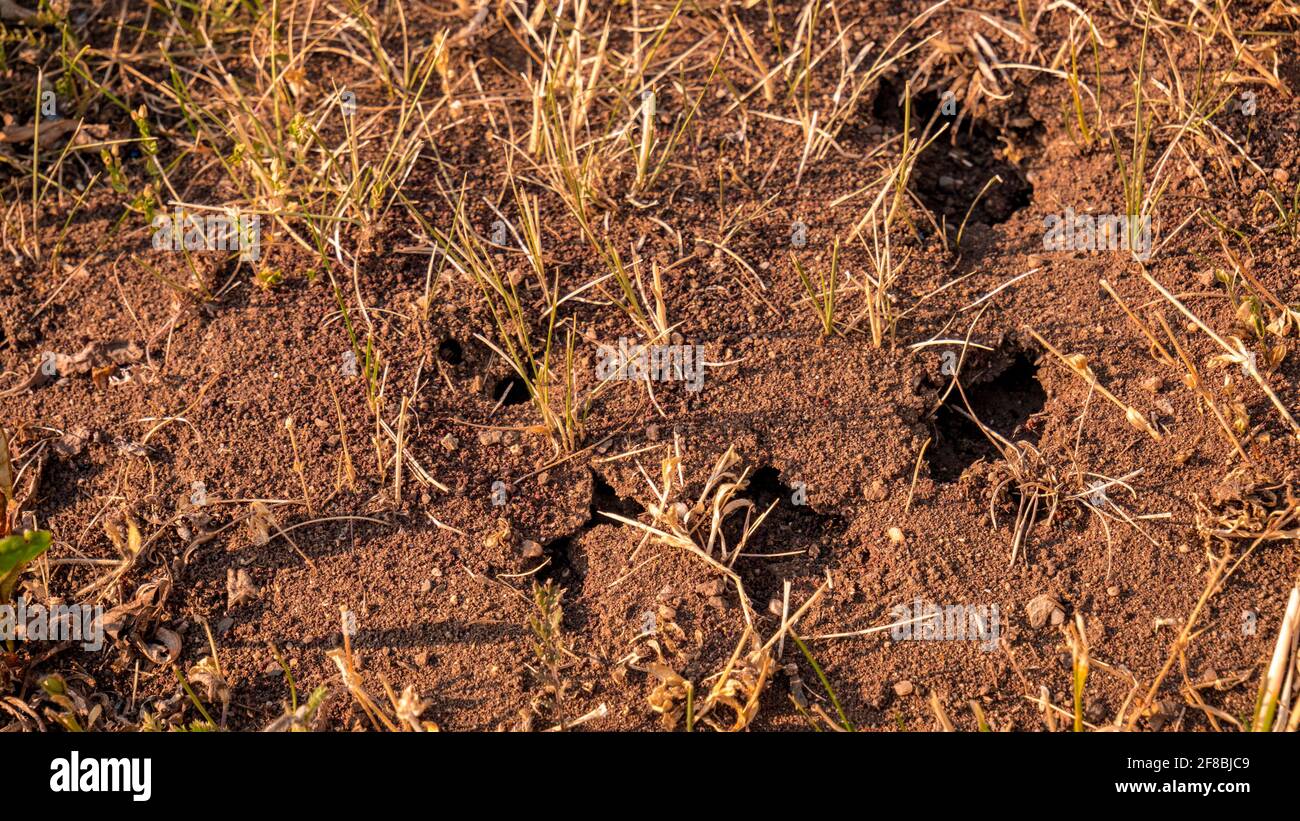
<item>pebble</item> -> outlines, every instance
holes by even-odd
[[[1058,601],[1049,594],[1041,594],[1027,602],[1026,611],[1031,627],[1040,628],[1050,621],[1054,626],[1063,623],[1065,615],[1064,610]]]
[[[1120,588],[1117,586],[1111,586],[1107,588],[1107,595],[1112,598],[1118,597],[1120,594]]]
[[[914,692],[914,685],[909,681],[904,680],[897,682],[893,685],[893,689],[898,696],[903,697],[910,695]]]
[[[431,592],[433,587],[433,583],[430,579],[425,579],[421,584],[420,588],[420,592],[426,594]]]
[[[1141,384],[1143,389],[1151,393],[1158,393],[1163,387],[1164,383],[1162,378],[1157,376],[1146,379]]]
[[[1276,168],[1273,172],[1273,179],[1279,183],[1287,183],[1290,176],[1288,170],[1281,168]]]
[[[542,546],[535,541],[529,540],[523,540],[522,545],[523,558],[528,559],[540,558],[544,552]]]
[[[881,501],[886,498],[887,492],[883,483],[880,479],[872,480],[870,486],[864,487],[863,493],[865,498],[870,501]]]
[[[887,534],[892,543],[899,545],[903,544],[906,538],[902,530],[895,526],[888,529]]]
[[[453,451],[457,450],[459,446],[459,442],[457,438],[450,434],[446,434],[441,440],[442,447],[448,451]]]

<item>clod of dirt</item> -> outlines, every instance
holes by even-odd
[[[232,611],[241,604],[255,599],[260,592],[253,582],[249,573],[243,569],[227,568],[227,595],[228,599],[227,610]]]
[[[91,433],[85,426],[79,426],[67,432],[53,443],[52,447],[57,455],[68,458],[74,457],[80,454],[91,437]]]

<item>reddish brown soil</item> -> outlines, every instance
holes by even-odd
[[[1127,254],[1042,251],[1043,216],[1064,210],[1123,211],[1114,155],[1104,140],[1085,149],[1067,129],[1067,86],[1048,75],[1019,71],[1006,101],[992,100],[922,154],[913,187],[936,216],[956,225],[992,173],[1008,179],[971,214],[958,255],[934,238],[897,230],[895,257],[908,257],[894,296],[905,316],[880,350],[861,332],[823,340],[789,261],[791,223],[807,223],[806,265],[828,265],[832,237],[845,237],[867,203],[829,204],[875,179],[880,166],[861,157],[901,127],[897,90],[916,65],[915,54],[864,100],[840,144],[795,181],[804,140],[799,127],[752,115],[741,143],[730,91],[709,92],[693,129],[647,205],[629,202],[630,161],[607,179],[609,237],[661,265],[670,321],[713,362],[699,394],[669,382],[654,386],[662,416],[635,382],[604,392],[591,410],[582,450],[560,464],[528,401],[493,409],[509,369],[479,338],[498,336],[477,286],[447,270],[436,281],[427,321],[420,306],[429,258],[415,223],[397,207],[364,240],[357,277],[386,372],[384,419],[396,429],[401,397],[412,395],[405,446],[447,493],[406,474],[398,503],[391,468],[378,466],[364,381],[340,370],[349,345],[332,291],[310,256],[279,237],[266,253],[285,281],[263,290],[248,266],[204,256],[215,284],[235,284],[206,305],[178,295],[145,266],[185,278],[182,259],[153,249],[138,219],[98,251],[122,211],[120,199],[101,193],[74,220],[59,271],[7,251],[0,273],[5,384],[24,381],[47,351],[74,353],[93,341],[132,340],[145,354],[104,385],[81,373],[0,399],[20,459],[40,474],[29,508],[56,543],[23,582],[29,597],[69,600],[114,567],[63,562],[75,558],[119,559],[104,523],[137,522],[149,552],[100,599],[111,608],[151,581],[171,581],[162,610],[103,652],[16,650],[8,693],[39,707],[38,675],[56,671],[106,711],[98,726],[138,726],[145,713],[195,719],[172,671],[141,652],[166,627],[182,637],[181,670],[210,654],[208,624],[232,695],[226,726],[257,729],[281,715],[288,691],[268,643],[290,658],[299,688],[331,687],[320,726],[337,730],[369,727],[325,653],[341,644],[340,607],[356,613],[352,647],[368,691],[384,703],[382,680],[429,700],[422,717],[447,730],[548,727],[558,716],[545,697],[529,626],[533,580],[564,587],[566,716],[608,707],[586,730],[651,730],[661,725],[646,701],[656,680],[625,665],[649,612],[669,608],[676,626],[663,660],[696,684],[723,668],[745,623],[735,594],[699,559],[598,514],[610,510],[648,522],[649,484],[676,445],[691,495],[730,445],[752,471],[747,496],[776,507],[737,563],[764,638],[780,624],[767,605],[789,581],[792,611],[829,579],[833,583],[795,628],[804,638],[889,624],[893,607],[919,600],[999,606],[1004,646],[986,653],[971,641],[891,641],[888,633],[811,641],[810,648],[855,726],[881,730],[934,728],[933,692],[959,729],[974,729],[973,699],[996,729],[1043,730],[1039,693],[1070,709],[1070,655],[1060,626],[1031,627],[1025,606],[1041,593],[1056,597],[1069,622],[1081,615],[1094,661],[1086,693],[1088,722],[1107,725],[1151,684],[1206,586],[1209,559],[1194,500],[1234,502],[1221,483],[1242,461],[1175,367],[1162,363],[1097,282],[1103,277],[1146,317],[1162,311],[1222,404],[1240,400],[1249,419],[1243,445],[1260,478],[1293,482],[1298,442],[1261,392],[1232,368],[1210,369],[1217,348],[1150,290]],[[470,85],[458,121],[429,146],[402,191],[444,230],[450,222],[433,156],[469,191],[474,224],[486,235],[494,218],[482,198],[514,208],[504,176],[506,117],[525,130],[531,115],[516,74],[529,58],[497,23],[453,49],[511,102],[480,106]],[[1189,680],[1250,671],[1243,684],[1200,692],[1212,707],[1245,718],[1300,564],[1294,540],[1260,544],[1210,600],[1184,659]],[[1129,479],[1133,492],[1111,491],[1140,529],[1067,502],[1010,565],[1013,508],[988,513],[1002,458],[942,398],[949,383],[939,347],[909,348],[929,338],[963,338],[978,315],[970,341],[992,348],[965,361],[961,381],[978,417],[1008,439],[1031,441],[1073,494],[1083,490],[1075,471]],[[1294,305],[1300,244],[1253,209],[1261,177],[1236,163],[1231,174],[1188,144],[1212,198],[1179,156],[1157,216],[1157,243],[1205,204],[1248,238],[1236,253],[1274,294]],[[1237,324],[1226,290],[1203,274],[1227,263],[1213,232],[1196,219],[1150,259],[1147,270],[1221,334],[1258,342]],[[1300,112],[1289,94],[1255,82],[1259,113],[1214,115],[1268,177],[1300,178]],[[544,243],[567,291],[604,273],[557,197],[534,185],[543,202]],[[1089,3],[1113,46],[1101,50],[1105,105],[1117,111],[1129,100],[1142,30]],[[592,386],[594,344],[635,334],[625,314],[596,298],[566,306],[580,331],[580,387]],[[971,9],[1011,20],[1005,3],[941,10],[915,32],[958,42],[978,30],[1012,61],[1016,49]],[[1100,383],[1158,424],[1164,440],[1148,438],[1030,337],[1028,325],[1064,352],[1084,354]],[[925,5],[840,1],[842,21],[861,21],[854,42],[885,41]],[[1265,18],[1266,3],[1233,6],[1236,28],[1281,30],[1279,77],[1300,87],[1294,19]],[[1177,663],[1157,697],[1167,707],[1138,727],[1211,729],[1206,713],[1187,705]],[[778,668],[752,728],[807,729]],[[271,500],[280,525],[344,516],[304,526],[283,537],[259,545],[246,520],[254,499]],[[186,200],[219,203],[236,195],[193,155]],[[196,481],[206,487],[209,541],[177,528]],[[1294,351],[1266,378],[1294,411],[1300,368]],[[796,663],[809,700],[834,713],[808,662],[787,642],[781,664]],[[1190,35],[1149,63],[1165,82],[1170,58],[1192,73],[1198,55]],[[227,574],[245,569],[260,592],[228,609]],[[1055,52],[1069,21],[1049,15],[1037,31],[1045,53]],[[338,414],[357,475],[355,488],[336,489],[342,443]],[[130,122],[105,103],[93,110],[114,137],[130,137]],[[840,263],[859,278],[870,269],[863,244],[853,241]],[[45,248],[56,242],[67,204],[42,218]],[[749,220],[725,243],[757,276],[712,245],[739,216]],[[682,26],[712,29],[713,13],[684,10]],[[777,18],[792,32],[800,6],[776,1]],[[963,309],[1030,268],[1040,269],[975,308]],[[447,24],[420,5],[412,18],[426,28]],[[762,3],[737,18],[761,33]],[[523,539],[543,545],[543,559],[524,559]],[[26,121],[15,92],[3,101],[16,121]],[[831,75],[816,77],[815,96],[834,93]],[[842,311],[856,315],[863,296],[846,292]],[[507,504],[491,504],[495,481],[508,484]],[[696,88],[710,67],[694,60],[689,77]],[[1258,614],[1255,634],[1243,633],[1243,611]],[[302,479],[284,422],[292,417]],[[102,44],[112,29],[91,26],[88,38]],[[354,321],[357,295],[340,269]],[[752,110],[789,111],[751,96]],[[789,503],[801,481],[808,505]],[[491,540],[505,519],[512,538]]]

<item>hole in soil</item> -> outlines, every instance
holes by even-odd
[[[931,144],[918,158],[911,180],[912,190],[938,221],[943,216],[955,232],[970,208],[969,223],[1000,224],[1031,203],[1033,189],[1018,167],[997,155],[998,150],[1005,147],[1000,130],[988,121],[962,120],[953,143],[951,128]],[[904,115],[900,89],[883,80],[873,104],[873,112],[877,120],[898,131],[902,131]],[[912,103],[912,135],[916,138],[942,104],[942,98],[936,91],[928,91],[914,97]],[[981,195],[983,188],[994,176],[1001,177],[1001,183],[994,183]],[[942,114],[933,128],[938,129],[946,119]]]
[[[744,581],[746,591],[754,601],[763,603],[781,596],[785,579],[819,572],[815,569],[827,556],[827,546],[838,544],[845,527],[844,521],[833,514],[819,513],[809,505],[807,489],[796,479],[786,482],[777,468],[765,464],[749,474],[749,485],[740,495],[753,501],[752,519],[763,515],[775,501],[775,506],[748,543],[744,553],[751,556],[795,553],[780,559],[752,560],[740,559],[734,568]],[[739,513],[727,533],[729,545],[734,545],[743,526],[744,514]]]
[[[644,507],[633,499],[619,496],[613,487],[598,473],[592,472],[592,497],[589,513],[589,520],[585,526],[590,527],[600,523],[620,524],[616,521],[600,515],[599,511],[611,512],[629,518],[635,518],[644,511]]]
[[[464,362],[463,349],[460,343],[453,338],[448,338],[440,344],[438,351],[438,356],[445,362],[452,365],[459,365]]]
[[[600,474],[592,471],[592,491],[587,520],[572,533],[559,537],[544,545],[543,550],[550,559],[550,563],[538,573],[538,579],[543,582],[549,579],[564,582],[576,577],[581,578],[585,573],[585,561],[576,560],[572,550],[575,540],[584,533],[599,524],[624,525],[616,520],[599,514],[601,510],[634,519],[645,510],[636,500],[619,496],[615,490]]]
[[[781,482],[780,477],[780,471],[771,466],[763,466],[752,473],[749,478],[749,486],[745,494],[755,502],[759,512],[767,509],[773,501],[779,499],[787,503],[791,503],[795,493],[794,488]]]
[[[524,381],[515,374],[499,379],[494,386],[491,394],[493,401],[501,402],[504,395],[503,404],[508,406],[524,403],[530,400],[529,391]]]
[[[1037,378],[1037,369],[1029,352],[1013,347],[981,375],[963,384],[971,410],[985,426],[1012,441],[1023,440],[1036,441],[1038,435],[1024,426],[1031,416],[1042,410],[1047,396]],[[964,414],[967,410],[960,394],[955,389],[933,417],[934,440],[927,452],[927,460],[932,478],[941,484],[956,481],[969,466],[981,459],[992,461],[1000,457],[1000,452],[979,427]]]
[[[755,502],[753,517],[761,515],[776,501],[777,505],[764,524],[755,534],[756,543],[761,543],[765,536],[765,530],[771,528],[774,532],[788,527],[801,534],[810,535],[821,532],[825,526],[836,527],[840,525],[836,516],[817,512],[808,504],[806,487],[799,480],[789,484],[782,481],[780,471],[769,465],[758,468],[749,475],[749,487],[741,494]]]

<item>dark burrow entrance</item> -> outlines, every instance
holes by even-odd
[[[550,561],[537,575],[539,581],[553,580],[562,586],[569,585],[582,578],[586,571],[585,561],[574,555],[574,541],[599,524],[623,526],[620,521],[601,515],[601,511],[615,513],[629,519],[636,519],[645,509],[635,500],[619,496],[615,490],[599,473],[592,471],[592,491],[587,520],[571,533],[553,540],[543,546],[544,554]]]
[[[835,514],[817,512],[808,502],[808,490],[801,482],[792,479],[787,482],[777,468],[765,464],[749,474],[749,485],[741,495],[754,501],[753,518],[760,516],[776,501],[775,507],[754,534],[744,551],[750,558],[740,558],[734,566],[743,580],[747,594],[760,605],[782,594],[784,580],[817,574],[815,568],[828,558],[827,546],[836,544],[846,528],[846,522]],[[792,551],[794,555],[777,559],[762,559],[757,556],[787,553]],[[728,533],[728,539],[739,539],[741,524]],[[744,521],[743,515],[736,515],[737,524]]]
[[[970,209],[969,223],[992,225],[1004,222],[1032,201],[1033,188],[1019,167],[998,155],[1006,143],[998,126],[984,120],[964,118],[954,137],[952,125],[917,158],[911,181],[913,191],[938,222],[945,217],[950,230],[955,232]],[[881,85],[873,104],[874,117],[888,128],[901,132],[904,120],[901,90],[885,80]],[[918,138],[944,101],[940,93],[929,91],[915,95],[912,101],[911,125],[913,138]],[[932,134],[946,122],[953,122],[957,118],[940,113],[932,129]],[[981,195],[981,191],[995,176],[1001,179]],[[1017,135],[1021,143],[1029,134]]]
[[[972,412],[986,426],[1010,441],[1026,440],[1037,442],[1037,433],[1025,426],[1031,416],[1042,410],[1047,396],[1038,379],[1032,354],[1017,346],[994,354],[994,361],[976,376],[964,378],[962,384],[970,407],[968,411],[960,392],[954,388],[931,420],[933,441],[926,453],[931,476],[937,483],[955,482],[969,466],[981,459],[992,461],[1000,458],[1000,451],[967,415]]]
[[[458,340],[448,337],[441,342],[438,351],[438,356],[442,361],[454,366],[461,365],[464,361],[464,354],[463,347]]]
[[[508,406],[528,402],[531,397],[527,384],[515,373],[498,380],[493,387],[491,395],[492,401]]]

